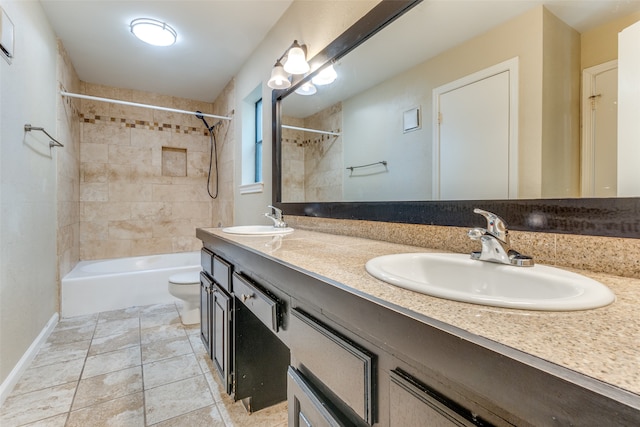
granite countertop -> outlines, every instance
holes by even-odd
[[[572,270],[601,282],[609,287],[616,295],[616,301],[608,306],[587,311],[549,312],[497,308],[447,300],[417,293],[390,285],[371,276],[365,270],[366,261],[380,255],[410,252],[440,252],[434,250],[373,240],[301,230],[282,236],[244,236],[227,234],[216,228],[202,229],[202,231],[235,243],[245,248],[346,286],[361,294],[404,308],[420,317],[425,316],[586,375],[639,395],[640,392],[640,280],[584,271]]]

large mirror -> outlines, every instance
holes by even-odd
[[[640,19],[640,1],[513,1],[450,1],[382,2],[370,15],[388,3],[396,3],[395,10],[386,5],[386,13],[398,15],[379,32],[375,22],[385,22],[383,18],[370,19],[372,36],[362,43],[358,37],[332,43],[334,48],[319,59],[331,62],[339,78],[329,85],[316,85],[316,94],[304,97],[293,90],[274,95],[275,128],[274,201],[294,213],[352,218],[394,220],[379,212],[372,218],[367,218],[367,211],[397,211],[403,205],[422,212],[430,201],[460,201],[453,204],[466,210],[465,200],[527,200],[526,204],[545,205],[539,200],[625,196],[619,203],[637,204],[638,184],[619,189],[624,168],[618,168],[618,157],[625,157],[617,143],[617,89],[618,33]],[[349,40],[359,45],[352,51]]]

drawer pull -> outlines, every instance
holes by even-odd
[[[242,294],[241,297],[242,301],[245,302],[251,298],[252,298],[256,295],[252,294],[248,295],[249,294]]]

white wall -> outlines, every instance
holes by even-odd
[[[38,1],[3,1],[2,6],[15,25],[15,55],[11,65],[0,58],[0,249],[0,381],[4,381],[28,348],[57,310],[56,249],[56,149],[49,150],[48,139],[41,132],[24,133],[23,126],[27,123],[42,127],[55,136],[56,128],[56,71],[57,49],[56,38]]]
[[[272,172],[271,95],[272,91],[266,84],[270,76],[271,69],[276,60],[295,39],[307,45],[309,50],[307,57],[311,58],[375,6],[379,1],[364,0],[360,1],[315,1],[295,0],[277,24],[270,32],[236,76],[236,106],[240,106],[245,98],[262,82],[263,86],[262,95],[264,104],[263,125],[263,175],[265,182],[264,191],[260,193],[241,195],[237,186],[242,182],[241,157],[241,143],[236,143],[236,167],[235,176],[236,188],[234,198],[234,224],[244,224],[269,223],[262,215],[267,210],[266,206],[272,203],[271,178]],[[242,141],[242,121],[234,119],[236,141]]]

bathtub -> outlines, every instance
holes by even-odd
[[[182,272],[200,271],[200,252],[191,252],[133,257],[91,261],[81,261],[61,280],[61,318],[70,317],[126,308],[128,307],[170,303],[179,301],[168,293],[168,280],[171,275]]]

